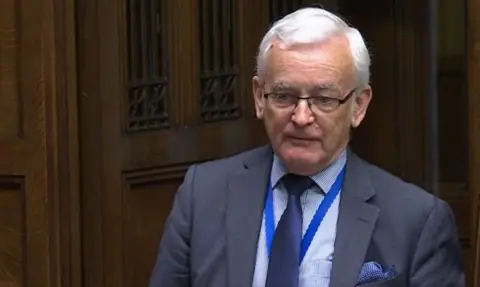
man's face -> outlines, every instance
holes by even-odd
[[[320,44],[297,45],[288,49],[282,49],[278,42],[274,42],[267,59],[267,71],[263,82],[257,77],[253,77],[253,90],[257,117],[264,120],[265,127],[275,153],[280,157],[290,172],[306,175],[315,174],[332,162],[347,145],[349,140],[350,128],[358,126],[364,118],[368,104],[371,98],[371,91],[370,87],[357,88],[355,70],[347,39],[342,36],[336,36]],[[305,100],[301,100],[289,107],[278,105],[278,100],[284,100],[286,95],[301,97],[315,97],[343,99],[355,88],[355,94],[347,101],[331,110],[323,110],[316,108]],[[265,99],[264,94],[275,94]],[[324,100],[317,100],[321,104]]]

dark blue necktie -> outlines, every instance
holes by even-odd
[[[280,219],[274,234],[271,250],[267,275],[266,283],[265,287],[299,287],[299,275],[300,255],[302,235],[302,211],[300,201],[300,197],[305,190],[314,184],[310,177],[302,176],[291,174],[287,174],[281,179],[288,192],[288,201],[286,209]]]

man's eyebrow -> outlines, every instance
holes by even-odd
[[[276,82],[278,83],[274,83],[272,86],[273,89],[294,89],[294,87],[293,86],[283,82]]]
[[[335,84],[330,82],[330,83],[317,84],[313,86],[313,90],[327,90],[336,89],[338,86]]]
[[[328,83],[316,84],[314,85],[308,90],[313,91],[319,91],[334,90],[338,89],[338,85],[334,83],[330,82],[326,82]],[[298,88],[290,84],[283,82],[278,81],[280,82],[274,82],[271,86],[272,89],[277,90],[297,90]]]

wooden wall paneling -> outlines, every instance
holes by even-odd
[[[480,76],[480,20],[477,15],[480,10],[480,0],[467,0],[467,54],[468,60],[467,64],[468,78],[468,124],[469,138],[468,187],[471,197],[470,197],[472,216],[472,242],[474,242],[472,263],[473,267],[473,286],[480,286],[480,225],[479,214],[480,182],[478,175],[480,174],[480,151],[477,144],[480,140],[480,98],[479,94],[480,88],[480,83],[478,80]]]
[[[77,203],[75,199],[77,192],[75,179],[76,163],[75,133],[76,129],[74,118],[75,102],[68,98],[67,91],[74,91],[75,69],[66,66],[74,62],[72,39],[64,36],[67,32],[74,36],[71,14],[73,8],[56,1],[1,1],[0,8],[0,106],[2,117],[0,131],[0,286],[79,286],[72,282],[78,280],[79,273],[78,240],[74,238],[78,233],[75,217]]]

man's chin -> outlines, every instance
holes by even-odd
[[[289,146],[290,146],[293,148],[300,148],[305,149],[312,148],[312,146],[318,143],[318,142],[311,140],[302,139],[296,138],[289,138],[288,141]]]
[[[315,162],[321,158],[323,154],[319,154],[321,147],[307,146],[309,147],[295,146],[288,146],[290,147],[284,149],[282,153],[283,153],[286,160],[296,162],[301,162],[306,164],[310,162]]]
[[[311,175],[315,174],[319,172],[321,168],[319,165],[319,159],[318,154],[314,154],[305,152],[301,153],[295,153],[291,151],[283,156],[282,155],[283,163],[289,172],[302,175]]]

